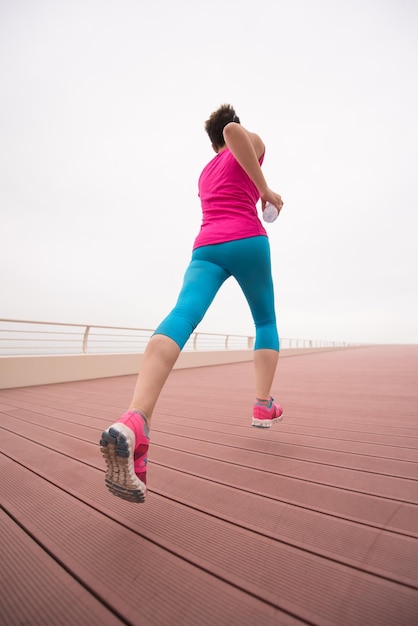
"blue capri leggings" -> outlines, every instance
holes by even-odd
[[[257,236],[234,241],[201,247],[193,251],[192,258],[184,276],[183,285],[175,307],[156,329],[154,334],[163,334],[174,340],[182,349],[192,333],[205,314],[222,284],[231,276],[237,280],[249,304],[256,330],[255,349],[268,349],[279,350],[279,344],[274,305],[274,292],[271,271],[270,248],[268,238],[264,236]]]

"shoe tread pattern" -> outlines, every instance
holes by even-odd
[[[125,434],[112,427],[107,431],[103,431],[100,443],[100,448],[106,464],[106,472],[105,483],[110,492],[114,495],[127,501],[141,503],[145,501],[146,488],[144,483],[135,475],[133,467],[133,455],[131,442],[126,438]]]

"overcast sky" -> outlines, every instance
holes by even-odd
[[[0,0],[0,210],[0,317],[22,319],[154,328],[174,305],[201,221],[196,179],[213,154],[202,124],[210,113],[225,101],[234,105],[244,125],[261,136],[267,147],[264,169],[268,183],[286,202],[278,221],[267,226],[270,237],[280,335],[286,337],[363,342],[418,342],[418,113],[418,3],[414,0],[235,0]],[[231,278],[222,288],[199,330],[253,335],[254,329],[246,302]]]

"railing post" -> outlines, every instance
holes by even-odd
[[[90,330],[90,326],[86,326],[85,333],[84,331],[82,350],[83,354],[84,354],[88,352],[87,348],[89,331]]]
[[[228,350],[228,343],[229,335],[226,335],[225,338],[225,350]]]
[[[193,346],[193,350],[196,351],[197,349],[197,341],[198,333],[195,333],[194,335]]]

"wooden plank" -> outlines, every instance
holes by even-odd
[[[164,624],[191,626],[198,624],[229,624],[238,626],[257,622],[273,626],[278,623],[291,626],[301,622],[273,605],[241,590],[237,586],[210,574],[199,565],[195,565],[148,540],[136,529],[132,530],[126,522],[119,523],[82,502],[21,466],[3,458],[0,462],[1,471],[4,477],[3,488],[5,507],[11,515],[35,537],[39,543],[59,561],[104,603],[113,607],[122,618],[131,624],[149,624],[157,626]],[[131,508],[131,512],[137,517],[139,512]]]
[[[266,519],[267,533],[264,526],[264,511],[259,512],[257,502],[247,503],[247,510],[256,532],[237,526],[239,515],[236,511],[237,504],[232,493],[229,499],[229,514],[233,523],[226,524],[224,519],[214,518],[186,508],[175,502],[149,496],[147,505],[137,511],[131,505],[103,495],[97,483],[98,474],[89,468],[77,468],[72,483],[69,478],[68,460],[60,462],[58,453],[46,450],[36,453],[35,443],[26,442],[27,458],[38,459],[38,468],[46,466],[46,477],[68,492],[73,491],[82,478],[83,484],[76,488],[79,495],[84,494],[84,502],[94,504],[96,510],[103,507],[107,514],[145,537],[204,569],[214,575],[258,596],[270,604],[274,602],[273,598],[276,581],[280,589],[280,608],[290,610],[295,600],[293,591],[303,586],[306,596],[300,600],[299,617],[305,620],[315,609],[309,599],[319,579],[327,581],[327,585],[316,593],[316,600],[328,605],[327,593],[341,601],[341,596],[357,576],[373,570],[374,554],[379,555],[381,564],[386,550],[386,571],[375,569],[379,576],[370,576],[359,592],[362,596],[370,594],[368,602],[380,604],[374,619],[384,619],[379,610],[389,600],[392,607],[394,596],[400,597],[405,605],[403,611],[414,610],[418,601],[417,584],[414,593],[408,588],[403,596],[399,581],[413,587],[417,563],[412,549],[415,543],[387,533],[386,540],[372,532],[367,539],[363,534],[362,544],[357,542],[360,535],[347,526],[345,535],[334,534],[336,541],[341,541],[345,549],[355,543],[358,556],[356,568],[337,566],[338,555],[332,551],[333,533],[329,532],[329,559],[319,558],[311,539],[305,535],[305,549],[296,549],[289,546],[290,540],[288,530],[289,518],[285,518],[282,533],[287,535],[287,545],[282,541],[273,541],[268,535],[269,528],[276,526],[276,540],[281,536],[277,533],[281,512],[272,510]],[[390,572],[390,564],[395,556],[403,566],[409,568],[409,573],[396,571],[396,567]],[[311,520],[311,532],[319,531],[324,520]],[[262,580],[252,580],[251,571],[263,571]],[[381,582],[385,587],[388,600],[383,601],[379,592]],[[395,589],[386,586],[389,576],[395,584]],[[300,532],[304,532],[303,520],[299,520]],[[323,538],[323,546],[327,537],[326,531]],[[359,598],[353,597],[354,605]],[[333,526],[328,523],[328,531]],[[380,580],[383,573],[385,581]]]
[[[108,603],[127,623],[143,623],[138,607],[144,608],[147,623],[189,624],[179,597],[190,604],[190,616],[202,624],[248,623],[385,624],[411,626],[418,614],[418,508],[417,504],[418,396],[418,346],[383,346],[299,356],[281,361],[275,384],[285,408],[286,421],[267,432],[249,427],[253,368],[249,363],[173,371],[154,414],[149,471],[149,494],[145,506],[137,508],[111,497],[103,487],[103,465],[97,446],[98,434],[126,408],[136,376],[0,391],[1,434],[0,443],[5,455],[1,498],[27,538],[32,536],[36,546],[106,608]],[[132,569],[112,571],[110,555],[99,554],[102,537],[117,537],[118,554],[132,564],[132,553],[144,552],[150,587],[159,600],[142,607],[143,597],[132,591]],[[133,594],[128,603],[114,596],[115,573]],[[166,570],[174,574],[176,583],[170,581],[168,593],[162,596]],[[199,597],[207,591],[217,604],[212,612],[209,599]],[[190,592],[175,585],[187,586],[193,577]]]
[[[415,479],[418,475],[418,437],[416,441],[416,447],[409,447],[413,442],[407,440],[409,445],[400,446],[378,445],[346,441],[342,442],[323,437],[312,440],[305,436],[292,437],[286,429],[287,423],[281,423],[278,429],[270,430],[266,439],[264,434],[261,439],[256,438],[257,433],[248,425],[240,428],[215,424],[208,422],[196,424],[196,420],[181,419],[176,421],[172,418],[163,419],[159,416],[158,422],[153,429],[153,433],[172,434],[174,423],[176,435],[191,439],[202,440],[219,445],[247,450],[250,445],[253,451],[288,458],[300,459],[331,465],[397,476],[409,477]],[[94,428],[98,427],[97,418],[91,418],[87,415],[77,414],[51,407],[37,408],[27,402],[27,408],[14,407],[2,413],[6,415],[18,418],[28,423],[39,424],[52,429],[57,428],[69,433],[76,425]],[[109,420],[115,417],[114,413],[109,415]]]
[[[32,626],[43,626],[50,624],[56,626],[74,624],[81,626],[116,626],[124,624],[113,612],[107,608],[87,589],[83,586],[18,525],[2,511],[0,511],[0,545],[1,555],[0,566],[0,591],[1,623],[8,626],[18,626],[25,624]]]
[[[262,498],[268,497],[276,502],[286,503],[378,527],[418,537],[418,507],[407,502],[403,502],[396,498],[394,500],[331,485],[305,481],[295,477],[266,472],[224,462],[210,457],[197,456],[167,447],[162,448],[153,444],[150,455],[149,472],[151,479],[151,489],[159,487],[152,484],[153,466],[172,468],[180,475],[197,476],[202,480],[208,480],[217,485],[222,485],[248,493],[258,494]],[[86,463],[96,465],[102,461],[97,455],[96,432],[88,427],[89,439],[67,437],[59,432],[49,431],[47,435],[50,447],[70,457],[82,459]],[[9,424],[10,429],[41,443],[45,436],[45,428],[32,424],[28,425],[17,421],[14,426]],[[181,481],[172,486],[178,497],[182,497],[179,487]],[[12,449],[16,449],[20,445],[17,439]],[[4,417],[4,424],[12,418]],[[166,489],[162,486],[163,492],[170,496]],[[216,456],[217,450],[212,452]],[[195,495],[199,495],[200,489]]]

